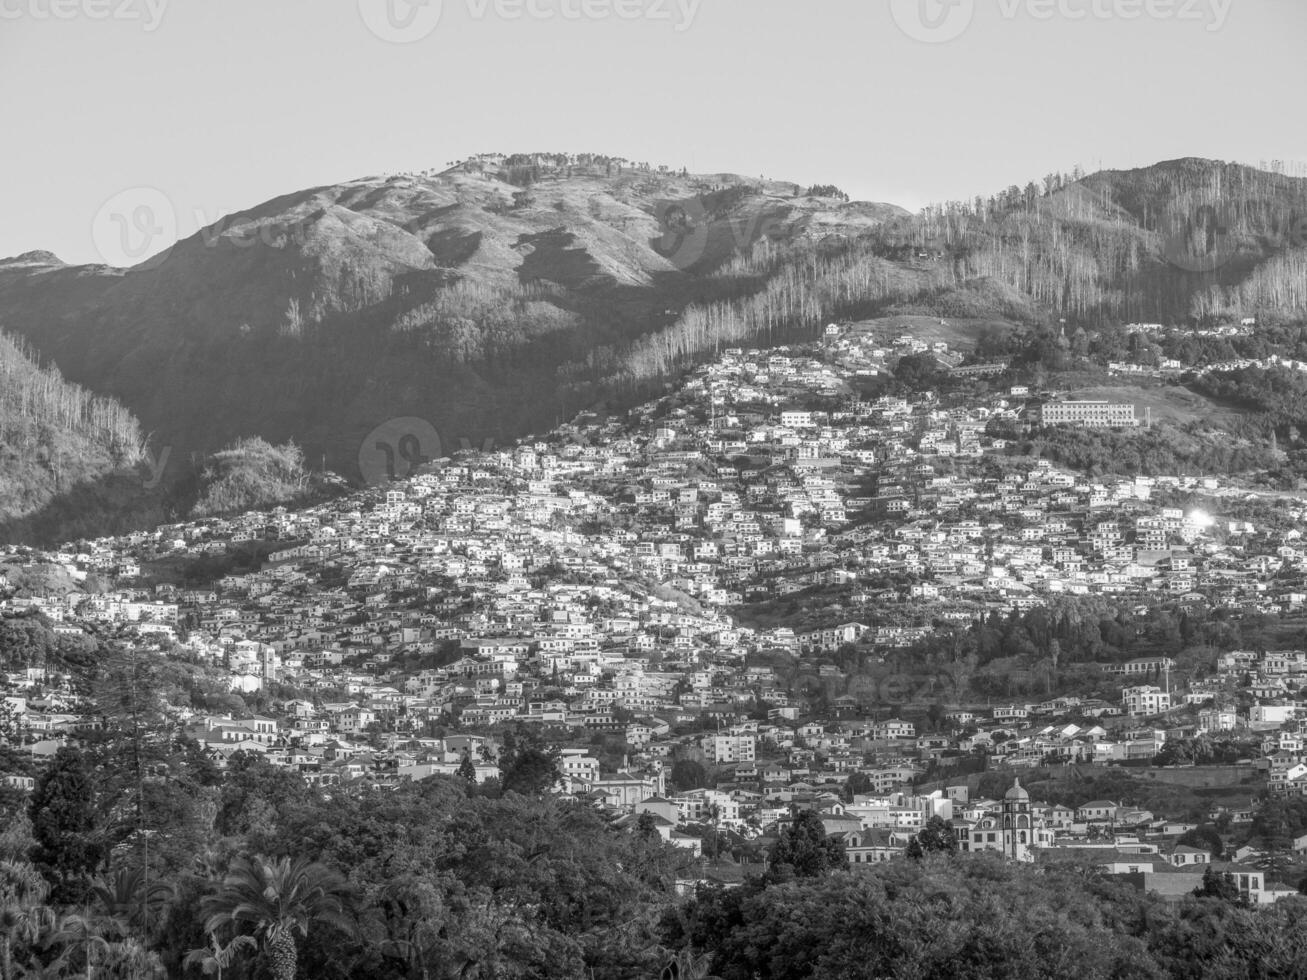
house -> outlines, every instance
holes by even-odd
[[[1107,800],[1094,800],[1086,803],[1076,808],[1077,822],[1109,822],[1114,821],[1120,808],[1118,804]]]
[[[1178,867],[1183,867],[1193,865],[1204,865],[1209,863],[1211,859],[1210,852],[1204,849],[1183,845],[1176,845],[1167,855],[1167,860],[1172,864]]]
[[[1202,885],[1203,875],[1208,869],[1228,876],[1238,889],[1241,897],[1251,905],[1272,904],[1279,896],[1276,892],[1267,893],[1263,871],[1246,865],[1219,861],[1211,861],[1175,867],[1165,864],[1154,864],[1152,869],[1122,876],[1146,892],[1152,892],[1171,904],[1183,901]]]
[[[1122,701],[1127,713],[1132,716],[1143,716],[1157,714],[1171,710],[1171,694],[1155,686],[1145,685],[1124,688],[1122,692]]]
[[[1075,823],[1076,813],[1073,809],[1059,804],[1049,808],[1046,813],[1046,821],[1053,827],[1057,829],[1063,829],[1071,827]]]
[[[846,858],[851,866],[883,863],[894,859],[903,855],[906,849],[905,833],[897,833],[888,829],[881,828],[839,833],[838,837],[844,843]]]

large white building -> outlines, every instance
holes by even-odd
[[[1134,404],[1117,404],[1104,401],[1061,401],[1044,403],[1040,411],[1040,422],[1045,425],[1071,425],[1090,428],[1138,427]]]

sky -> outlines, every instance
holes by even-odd
[[[0,172],[7,190],[0,257],[46,248],[69,262],[116,261],[113,221],[153,222],[152,252],[226,215],[287,192],[372,174],[438,168],[476,152],[591,151],[690,169],[837,185],[854,197],[909,206],[985,194],[1059,170],[1135,167],[1188,155],[1240,161],[1307,160],[1307,139],[1299,112],[1307,2],[1300,0],[422,0],[10,0],[0,0]]]

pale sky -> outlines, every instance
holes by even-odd
[[[1242,161],[1307,160],[1307,140],[1300,114],[1307,1],[1294,0],[429,0],[412,8],[403,0],[0,0],[0,172],[8,192],[0,234],[0,257],[42,247],[72,262],[100,261],[92,229],[107,200],[148,187],[172,204],[179,234],[282,193],[368,174],[437,167],[479,151],[595,151],[679,167],[838,185],[855,197],[912,206],[993,191],[1074,166],[1126,168],[1187,155]]]

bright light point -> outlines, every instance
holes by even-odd
[[[1215,519],[1208,513],[1202,510],[1194,510],[1189,516],[1189,520],[1198,527],[1204,529],[1209,528],[1215,523]]]

